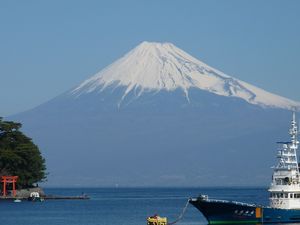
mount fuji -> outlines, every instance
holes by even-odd
[[[93,92],[101,92],[108,87],[125,87],[125,91],[119,103],[131,92],[134,92],[135,97],[139,97],[146,92],[172,91],[179,89],[183,91],[187,100],[189,101],[189,89],[194,88],[206,91],[223,96],[237,97],[250,103],[262,106],[284,108],[284,109],[299,108],[300,104],[285,98],[270,93],[227,75],[207,65],[186,53],[170,43],[155,43],[143,42],[138,46],[123,57],[111,65],[85,81],[72,91],[71,93],[78,96]]]
[[[23,122],[23,129],[40,147],[47,161],[49,174],[48,185],[109,186],[119,185],[124,186],[200,186],[265,185],[270,181],[271,167],[275,161],[276,140],[287,139],[291,110],[300,110],[300,103],[271,93],[223,73],[207,65],[170,43],[157,43],[143,42],[124,56],[101,71],[65,93],[33,109],[8,118]]]

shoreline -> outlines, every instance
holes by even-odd
[[[42,199],[47,200],[89,200],[90,198],[90,197],[85,195],[81,196],[61,196],[51,195],[47,195],[45,196],[41,196]],[[13,200],[28,200],[28,197],[18,197],[8,196],[6,197],[0,196],[0,201]]]
[[[45,194],[43,188],[39,187],[34,187],[36,188],[20,189],[16,190],[16,194],[14,197],[11,192],[11,189],[9,194],[5,196],[0,196],[0,201],[13,200],[28,200],[31,194],[31,193],[35,192],[38,193],[41,198],[45,200],[86,200],[90,199],[90,197],[83,193],[80,195],[75,195],[71,196],[66,193],[66,195],[50,194]]]

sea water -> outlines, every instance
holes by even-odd
[[[24,201],[20,203],[15,203],[11,201],[1,201],[0,206],[1,224],[10,225],[146,225],[146,217],[156,214],[168,218],[169,222],[175,221],[182,211],[189,197],[196,197],[200,194],[206,194],[212,198],[262,204],[263,205],[268,204],[268,194],[265,188],[49,188],[44,190],[48,194],[71,196],[86,194],[92,199],[88,200],[46,200],[43,202],[30,202]],[[183,219],[176,224],[181,225],[201,225],[208,224],[200,212],[191,205],[189,205]]]

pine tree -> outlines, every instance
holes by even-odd
[[[42,156],[40,152],[38,147],[33,143],[31,139],[23,134],[20,130],[22,124],[11,121],[3,121],[0,116],[0,176],[7,175],[14,175],[19,176],[18,183],[17,181],[18,187],[23,188],[32,187],[35,183],[44,181],[46,178],[46,171],[45,160]]]

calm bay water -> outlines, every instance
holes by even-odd
[[[91,200],[50,200],[39,203],[27,202],[15,203],[6,201],[0,202],[1,222],[6,225],[145,225],[147,216],[158,214],[168,218],[169,222],[174,221],[181,212],[189,197],[195,197],[202,193],[214,198],[232,200],[253,203],[268,204],[268,194],[265,188],[75,188],[53,188],[45,190],[47,194],[72,195],[80,195],[84,192],[91,197]],[[176,224],[180,225],[202,225],[207,224],[202,214],[190,205],[189,206],[183,219]]]

